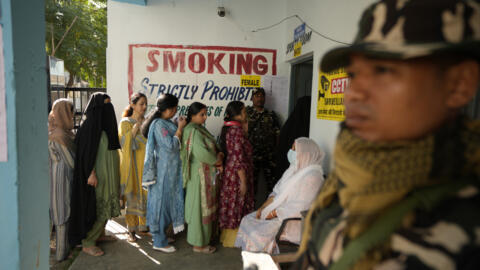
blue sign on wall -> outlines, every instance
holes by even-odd
[[[294,41],[296,42],[305,32],[305,23],[304,23],[299,26],[295,28],[294,33]]]

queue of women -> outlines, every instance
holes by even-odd
[[[274,253],[278,250],[274,239],[283,219],[300,216],[300,212],[308,209],[323,183],[323,171],[321,166],[324,154],[315,142],[307,138],[297,138],[288,153],[289,167],[280,179],[264,204],[258,210],[254,209],[254,189],[252,147],[247,137],[248,122],[244,102],[231,101],[226,108],[225,121],[218,141],[204,126],[207,116],[206,106],[198,101],[190,104],[186,118],[182,117],[172,120],[177,112],[178,98],[170,94],[163,94],[158,98],[155,109],[145,117],[147,97],[140,93],[133,94],[118,127],[114,109],[109,96],[104,93],[96,93],[91,96],[86,108],[84,120],[75,135],[73,131],[73,104],[67,99],[56,100],[49,115],[49,143],[51,186],[50,217],[56,233],[56,260],[63,260],[68,256],[71,248],[81,244],[83,252],[93,256],[100,256],[104,254],[97,244],[103,241],[114,241],[113,237],[105,235],[105,227],[108,220],[121,214],[120,209],[124,206],[126,223],[129,234],[127,240],[133,242],[137,239],[136,234],[152,234],[153,249],[167,253],[175,252],[173,235],[187,229],[187,241],[195,252],[210,254],[217,250],[211,241],[217,231],[221,229],[220,240],[225,247],[239,247],[244,250]],[[292,232],[291,241],[300,243],[300,232]],[[168,228],[173,229],[173,234],[166,233]]]

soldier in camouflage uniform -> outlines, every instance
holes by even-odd
[[[304,233],[295,269],[480,269],[480,121],[468,119],[461,111],[475,96],[480,84],[480,2],[471,0],[384,0],[374,4],[365,11],[360,21],[358,34],[352,45],[327,51],[321,62],[321,70],[328,71],[345,66],[351,82],[345,94],[346,121],[342,124],[334,152],[335,167],[324,184],[305,221]]]
[[[278,118],[274,112],[264,108],[265,100],[265,92],[263,88],[256,88],[252,93],[252,98],[253,106],[247,106],[246,110],[248,117],[248,136],[253,148],[254,176],[254,187],[256,188],[260,171],[263,169],[263,172],[267,186],[268,191],[271,192],[276,182],[274,178],[274,172],[275,164],[273,155],[276,149],[280,128]]]

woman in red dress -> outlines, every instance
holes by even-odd
[[[220,240],[225,247],[233,247],[237,233],[242,217],[246,215],[254,210],[253,164],[252,155],[252,147],[246,135],[245,125],[247,117],[244,103],[239,101],[232,101],[227,105],[224,125],[222,129],[220,140],[221,147],[226,155],[225,167],[222,184],[220,192],[220,202],[219,223],[222,230]]]

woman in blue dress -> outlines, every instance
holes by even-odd
[[[147,224],[153,237],[153,249],[168,253],[176,252],[176,248],[168,244],[168,239],[165,233],[166,227],[173,223],[174,234],[180,232],[184,229],[184,202],[183,185],[180,155],[181,138],[183,129],[186,124],[186,120],[180,116],[178,122],[178,126],[170,120],[177,113],[178,98],[170,94],[162,94],[157,100],[157,105],[154,111],[150,113],[142,127],[142,133],[147,139],[146,152],[142,182],[143,186],[148,188],[147,209]]]

